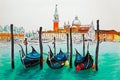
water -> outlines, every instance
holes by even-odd
[[[102,42],[104,43],[100,43],[99,58],[99,65],[98,63],[99,68],[98,72],[92,69],[84,70],[77,72],[75,70],[74,63],[72,69],[69,69],[69,67],[65,67],[61,69],[56,70],[49,68],[45,61],[43,67],[43,71],[42,69],[41,71],[38,64],[37,66],[25,69],[20,60],[20,57],[19,52],[20,48],[16,43],[15,46],[15,68],[13,71],[11,68],[11,60],[10,47],[10,43],[7,44],[7,43],[3,45],[4,44],[0,43],[0,80],[120,80],[120,43],[116,42]],[[90,45],[90,52],[93,57],[94,61],[95,59],[95,52],[96,44],[92,44],[94,45]],[[64,44],[58,43],[57,46],[57,53],[61,47],[63,51],[66,52],[66,44]],[[74,44],[72,49],[77,48],[80,53],[82,54],[82,44]],[[35,44],[30,44],[28,48],[29,48],[29,53],[31,50],[30,45],[33,45],[39,53],[39,45]],[[48,44],[47,44],[43,44],[44,52],[45,53],[49,52],[48,51]],[[47,55],[44,55],[44,59],[46,59]],[[53,47],[51,43],[49,43],[49,45]],[[73,54],[73,62],[75,57]],[[73,52],[75,53],[74,49]]]

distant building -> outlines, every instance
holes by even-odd
[[[59,14],[58,16],[57,4],[55,7],[54,19],[53,22],[53,28],[54,32],[57,32],[59,28]]]
[[[75,32],[73,33],[77,32],[83,34],[85,34],[86,38],[88,36],[88,32],[90,28],[91,24],[89,25],[81,25],[81,23],[79,19],[78,20],[78,16],[75,16],[75,18],[72,22],[72,25],[70,25],[69,21],[68,21],[67,25],[65,21],[63,27],[59,27],[59,18],[57,6],[56,4],[55,9],[54,15],[53,26],[53,32],[60,33],[66,33],[70,31],[70,26],[72,28],[72,32]],[[93,22],[92,25],[93,26]],[[93,27],[93,28],[94,28],[95,27]],[[51,32],[52,32],[52,31],[51,30]],[[95,31],[94,30],[94,32],[95,32]]]
[[[120,32],[118,32],[114,30],[100,30],[99,33],[100,31],[100,35],[99,38],[100,36],[100,41],[120,41]],[[97,39],[97,33],[95,36],[95,39]]]
[[[10,28],[7,24],[5,27],[4,25],[4,28],[0,26],[0,40],[10,40],[11,39]],[[18,27],[14,27],[13,30],[14,35],[13,33],[14,39],[24,39],[24,31],[23,27],[17,28]]]
[[[59,37],[61,36],[58,35],[63,35],[60,37],[64,38],[65,40],[66,34],[66,33],[70,32],[70,26],[72,29],[72,33],[73,39],[77,37],[74,37],[74,35],[77,35],[78,39],[82,39],[82,34],[86,35],[85,36],[85,39],[92,40],[92,41],[96,39],[97,39],[96,30],[94,29],[94,25],[92,21],[91,24],[88,24],[82,25],[78,17],[79,16],[75,16],[74,21],[73,19],[72,24],[71,26],[68,20],[67,24],[65,21],[64,24],[61,28],[59,25],[59,16],[57,6],[56,4],[55,9],[54,15],[53,26],[53,30],[50,30],[46,32],[42,32],[44,33],[42,34],[48,38],[53,38],[54,36],[58,38]],[[100,30],[100,41],[120,41],[120,32],[118,32],[114,30]]]
[[[88,32],[88,31],[90,27],[90,25],[81,25],[81,23],[77,16],[76,16],[74,20],[72,22],[72,26],[70,26],[69,21],[68,24],[64,23],[64,30],[65,28],[66,32],[69,32],[70,27],[72,28],[72,32],[84,32],[82,33],[86,32],[84,33]]]

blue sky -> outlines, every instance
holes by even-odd
[[[58,10],[60,22],[60,27],[63,27],[64,22],[68,22],[69,21],[71,25],[75,16],[78,16],[80,21],[82,25],[89,24],[93,21],[95,27],[96,29],[96,20],[99,19],[100,21],[100,29],[114,29],[118,31],[120,31],[120,1],[118,0],[0,0],[0,25],[2,26],[11,24],[11,23],[18,27],[23,26],[27,32],[34,30],[35,32],[41,26],[42,26],[44,31],[45,30],[53,29],[53,16],[56,3],[58,6]]]

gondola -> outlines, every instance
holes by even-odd
[[[65,64],[65,61],[69,60],[68,59],[68,54],[67,53],[63,53],[61,49],[60,51],[57,55],[53,55],[53,53],[50,47],[49,48],[50,50],[49,55],[46,62],[47,62],[48,66],[53,69],[58,69],[62,68]]]
[[[80,55],[80,54],[76,49],[76,56],[74,64],[77,70],[82,70],[90,68],[92,68],[93,62],[92,56],[90,54],[88,50],[86,56],[84,56],[84,57]]]
[[[27,54],[24,53],[23,47],[19,44],[20,48],[21,46],[20,55],[21,61],[25,68],[31,67],[36,65],[40,63],[40,54],[34,49],[35,48],[31,46],[32,48],[32,52],[31,52]]]
[[[47,43],[52,42],[53,39],[42,39],[43,44],[44,43]]]

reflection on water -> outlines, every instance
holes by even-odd
[[[10,44],[7,44],[9,47],[1,48],[0,49],[0,80],[35,80],[119,80],[120,78],[120,59],[120,43],[106,42],[104,42],[100,44],[99,57],[99,68],[98,72],[92,69],[85,70],[77,72],[75,70],[74,63],[72,69],[69,69],[69,67],[64,67],[61,69],[57,69],[59,70],[49,68],[45,61],[43,67],[43,68],[41,71],[38,64],[37,66],[25,69],[20,60],[19,50],[20,48],[16,43],[15,48],[15,69],[13,70],[12,71],[11,66],[10,51]],[[94,45],[90,45],[90,53],[92,54],[94,61],[95,59],[95,52],[96,44],[92,44]],[[82,44],[74,44],[73,47],[74,55],[75,53],[74,47],[75,49],[76,47],[81,54],[82,54]],[[57,53],[61,47],[63,51],[66,52],[66,44],[60,45],[59,43],[57,46]],[[44,53],[47,53],[49,51],[48,48],[47,44],[43,44]],[[34,45],[32,44],[36,49],[39,53],[39,45]],[[53,50],[53,46],[50,42],[49,44],[52,48]],[[31,50],[30,45],[28,47],[30,53]],[[44,55],[45,60],[47,57],[47,55]],[[73,55],[73,63],[74,61],[75,55],[74,57]],[[2,42],[1,44],[3,45]],[[23,46],[24,48],[24,45]]]

